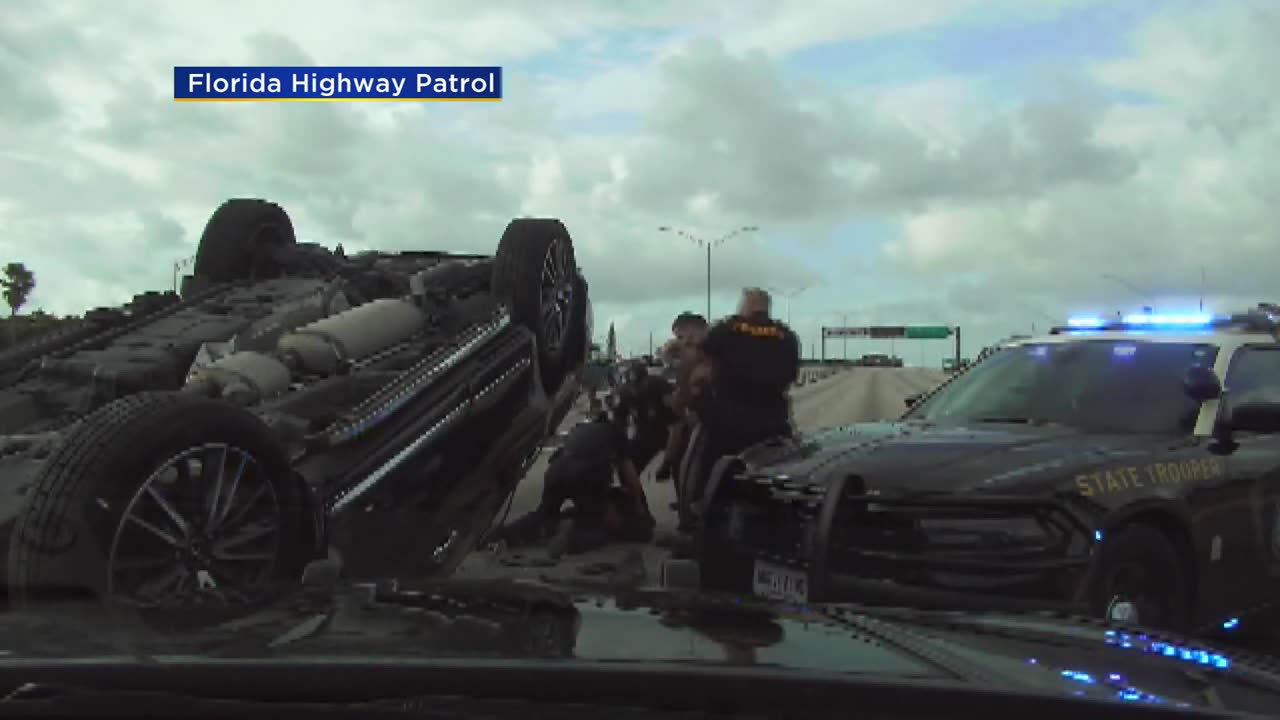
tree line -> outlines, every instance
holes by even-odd
[[[22,309],[26,305],[37,285],[35,274],[21,262],[10,262],[5,264],[0,275],[0,290],[9,309],[8,317],[0,317],[0,350],[29,340],[53,330],[62,324],[77,319],[72,316],[59,317],[39,310],[25,314],[20,314]]]

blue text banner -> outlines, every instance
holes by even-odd
[[[502,99],[502,68],[495,66],[350,66],[335,67],[314,66],[176,66],[174,70],[174,101],[410,101],[497,101]]]

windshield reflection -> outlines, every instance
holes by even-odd
[[[905,419],[930,421],[997,422],[1063,425],[1087,430],[1141,434],[1190,434],[1201,406],[1185,394],[1181,386],[1187,369],[1193,365],[1212,366],[1218,352],[1214,345],[1197,343],[1147,342],[1123,339],[1030,344],[1009,348],[993,355],[908,412]]]

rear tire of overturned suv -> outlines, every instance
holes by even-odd
[[[535,335],[543,386],[548,393],[553,393],[576,366],[585,359],[586,292],[586,286],[578,272],[572,239],[561,220],[522,218],[511,221],[502,236],[493,264],[491,283],[492,293],[508,301],[513,320],[529,329]]]
[[[232,282],[275,278],[280,275],[280,269],[272,255],[274,250],[296,244],[295,232],[289,216],[282,207],[265,199],[229,199],[218,207],[207,222],[199,243],[193,273],[197,276],[213,282]]]
[[[42,466],[12,532],[8,560],[8,583],[14,607],[37,604],[55,596],[90,596],[157,629],[207,625],[240,615],[276,598],[279,591],[299,581],[307,553],[305,501],[300,486],[291,479],[288,459],[268,428],[252,413],[204,398],[174,393],[145,393],[118,399],[83,418]]]
[[[1182,555],[1167,534],[1155,526],[1144,523],[1133,523],[1112,531],[1101,545],[1098,562],[1089,594],[1090,610],[1097,616],[1120,623],[1174,631],[1186,631],[1191,623],[1192,595],[1190,580]]]

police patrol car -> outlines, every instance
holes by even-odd
[[[1183,630],[1238,626],[1239,618],[1280,598],[1280,315],[1272,304],[1233,316],[1140,314],[1117,320],[1077,318],[1046,336],[1017,340],[916,399],[898,421],[852,425],[769,443],[719,461],[708,482],[696,550],[703,587],[794,601],[854,601],[955,608],[1060,609],[1143,625]]]

